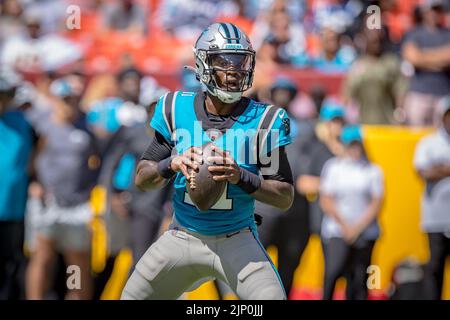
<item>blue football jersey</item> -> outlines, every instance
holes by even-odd
[[[200,147],[207,143],[212,142],[222,149],[228,151],[239,166],[256,174],[261,174],[260,166],[264,164],[264,174],[271,174],[270,170],[278,170],[270,165],[269,160],[278,147],[286,145],[291,142],[289,117],[284,109],[243,98],[228,119],[218,128],[216,123],[211,122],[208,118],[204,105],[205,96],[203,92],[195,93],[189,92],[168,93],[159,99],[150,125],[174,146],[174,151],[180,154],[193,146]],[[206,235],[217,235],[236,231],[246,227],[256,228],[254,220],[254,207],[255,199],[236,185],[227,183],[224,193],[214,206],[207,211],[199,211],[192,202],[186,190],[186,179],[180,171],[175,177],[174,184],[173,207],[175,216],[178,222],[190,231]]]

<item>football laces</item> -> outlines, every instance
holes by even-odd
[[[193,170],[191,170],[190,177],[189,182],[190,180],[190,187],[193,191],[196,187],[195,174],[195,171]]]

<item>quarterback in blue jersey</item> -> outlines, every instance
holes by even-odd
[[[172,180],[175,191],[173,197],[173,221],[169,228],[147,251],[138,262],[122,293],[122,299],[178,299],[184,292],[192,290],[207,280],[219,279],[227,283],[240,299],[286,299],[286,295],[275,267],[259,241],[254,211],[255,199],[286,211],[291,206],[293,198],[292,173],[283,147],[290,143],[290,121],[284,109],[254,101],[243,96],[243,92],[251,87],[255,64],[255,53],[247,36],[237,27],[230,23],[214,23],[202,32],[194,47],[196,63],[195,71],[197,78],[206,88],[205,92],[170,92],[159,99],[150,125],[155,131],[155,136],[138,165],[135,182],[142,191],[161,187]],[[214,164],[208,166],[214,180],[225,182],[225,189],[216,203],[208,209],[199,210],[189,195],[186,185],[191,180],[190,170],[197,171],[202,161],[202,146],[212,142],[215,153],[208,161]]]

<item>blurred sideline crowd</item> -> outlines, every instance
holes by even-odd
[[[421,229],[428,235],[430,258],[426,266],[410,260],[397,267],[418,276],[404,286],[399,279],[391,299],[425,298],[438,300],[442,295],[445,260],[450,251],[450,2],[442,0],[262,0],[95,0],[0,0],[0,299],[99,299],[111,275],[116,257],[124,247],[132,250],[134,265],[171,220],[171,188],[142,193],[133,185],[135,167],[154,133],[148,125],[158,98],[170,90],[198,91],[203,89],[193,73],[182,66],[193,64],[192,46],[201,31],[215,20],[233,22],[247,32],[257,53],[254,86],[245,94],[255,99],[285,108],[291,119],[291,133],[294,142],[286,148],[295,179],[296,194],[292,208],[285,213],[257,202],[255,212],[264,217],[259,232],[264,246],[276,245],[278,251],[278,269],[287,293],[292,293],[294,272],[311,235],[320,235],[325,262],[323,299],[333,299],[337,279],[346,277],[346,299],[367,299],[366,272],[380,230],[377,220],[385,198],[383,170],[367,158],[361,124],[435,127],[434,132],[418,143],[414,158],[414,168],[426,184],[422,200]],[[103,210],[107,233],[108,255],[105,267],[99,272],[91,271],[92,221],[91,192],[96,185],[107,191]],[[305,89],[291,75],[312,72],[325,79],[338,76],[341,87],[333,93],[319,83]],[[71,264],[81,269],[80,289],[66,287],[66,268]],[[373,5],[380,9],[380,27],[367,28],[377,20],[366,9]],[[231,293],[224,283],[216,282],[222,299]],[[164,77],[173,77],[174,83],[163,82]]]

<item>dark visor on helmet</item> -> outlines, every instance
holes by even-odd
[[[219,54],[210,54],[210,65],[213,71],[213,78],[218,88],[230,92],[240,92],[248,89],[248,82],[253,66],[253,58],[251,54],[239,53],[219,53]]]
[[[228,53],[226,54],[213,54],[209,57],[211,57],[211,66],[218,69],[225,70],[232,69],[248,71],[252,68],[251,61],[251,56],[248,54],[240,54]]]

